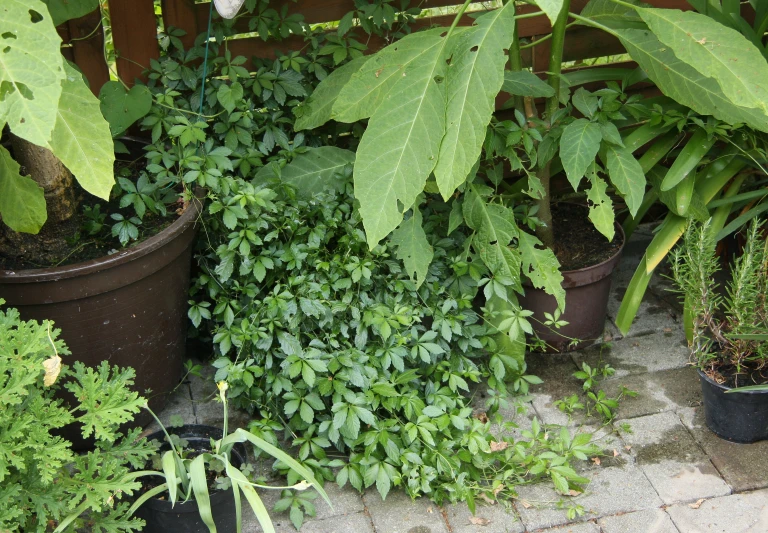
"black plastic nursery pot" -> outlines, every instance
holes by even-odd
[[[525,284],[525,295],[518,298],[522,309],[533,311],[532,327],[541,340],[547,344],[545,352],[556,353],[572,351],[591,344],[602,336],[606,319],[608,302],[611,284],[611,276],[619,262],[625,241],[625,235],[621,226],[615,222],[616,233],[615,238],[621,239],[621,247],[608,259],[598,264],[580,269],[561,272],[564,279],[562,285],[566,294],[566,308],[560,319],[569,323],[556,330],[544,325],[544,312],[552,314],[557,308],[556,299],[542,290]],[[579,339],[577,343],[572,343],[572,339]]]
[[[133,367],[136,372],[134,389],[141,394],[147,394],[150,406],[156,411],[162,409],[169,393],[176,387],[182,371],[187,325],[187,298],[193,243],[197,230],[196,224],[202,203],[192,201],[182,215],[163,231],[132,247],[102,258],[62,267],[13,271],[0,271],[0,298],[6,299],[6,305],[17,308],[23,320],[53,320],[72,354],[63,358],[66,365],[79,360],[89,366],[97,366],[103,360],[120,367]],[[78,448],[88,446],[79,436],[78,427],[64,430],[64,436]],[[150,414],[143,410],[134,420],[133,425],[146,425],[152,419]]]
[[[174,506],[167,499],[151,498],[136,511],[135,516],[144,519],[146,524],[142,531],[146,533],[208,533],[209,529],[200,518],[198,504],[192,499],[186,502],[177,501]],[[236,531],[236,512],[233,492],[230,488],[222,491],[213,491],[209,492],[212,514],[217,530],[223,533]],[[210,439],[221,439],[223,434],[220,428],[201,425],[186,425],[179,428],[173,428],[168,431],[188,441],[188,449],[204,452],[210,451]],[[230,460],[234,466],[239,467],[246,462],[246,448],[241,444],[236,444],[231,451]],[[164,440],[165,436],[161,430],[148,436],[148,440]],[[169,448],[166,442],[165,449]]]
[[[706,423],[711,431],[721,438],[738,443],[750,443],[768,439],[768,391],[750,391],[725,394],[732,388],[716,383],[699,369]]]

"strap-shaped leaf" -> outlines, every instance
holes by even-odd
[[[710,76],[717,81],[725,96],[737,106],[760,109],[764,115],[768,110],[768,64],[758,49],[738,32],[716,22],[709,17],[698,13],[667,9],[640,9],[638,13],[663,44],[669,47],[677,57],[697,70]]]
[[[85,83],[81,74],[65,62],[66,79],[62,83],[62,92],[57,114],[56,124],[48,146],[51,150],[74,175],[81,186],[92,195],[108,200],[114,181],[114,150],[109,125],[101,114],[99,101],[91,92]]]
[[[646,180],[642,168],[637,160],[628,149],[610,144],[606,144],[607,170],[611,181],[624,198],[633,217],[642,203],[645,192]]]
[[[61,83],[64,78],[63,59],[60,50],[61,40],[56,31],[46,5],[39,0],[3,0],[0,21],[0,123],[7,123],[14,134],[40,146],[45,146],[50,138],[56,122],[56,110],[62,90]]]
[[[340,93],[353,75],[358,72],[361,68],[372,56],[363,56],[355,59],[335,70],[320,83],[302,106],[294,108],[298,116],[294,126],[295,131],[317,128],[332,118],[332,109]]]
[[[504,77],[504,81],[502,86],[502,90],[512,95],[536,97],[550,97],[554,95],[554,89],[548,84],[536,75],[529,71],[506,71]]]
[[[468,226],[476,232],[473,244],[483,262],[497,278],[510,285],[517,291],[521,291],[520,272],[521,260],[519,252],[513,246],[513,242],[520,233],[515,223],[514,214],[508,207],[498,204],[487,204],[483,198],[472,189],[467,192],[463,206],[464,218]]]
[[[332,118],[341,122],[354,122],[372,116],[385,99],[390,91],[398,82],[414,62],[421,63],[424,53],[430,53],[424,48],[430,48],[445,29],[435,29],[430,31],[411,34],[381,50],[352,75],[349,81],[341,90],[333,106]]]
[[[515,2],[507,2],[504,6],[479,17],[475,26],[464,32],[457,42],[446,78],[447,101],[446,112],[446,131],[440,147],[439,157],[434,172],[439,189],[444,199],[448,199],[459,185],[464,182],[473,166],[478,159],[486,136],[486,130],[495,109],[495,99],[504,81],[504,67],[508,59],[503,50],[509,47],[514,35],[515,21]]]
[[[560,265],[553,251],[547,248],[539,248],[542,244],[539,239],[525,232],[519,232],[518,245],[522,261],[522,271],[530,280],[534,286],[555,297],[559,309],[564,310],[566,305],[565,292],[562,286],[563,277],[560,271]]]
[[[449,53],[448,40],[433,31],[416,34],[413,44],[419,46],[421,52],[399,76],[384,102],[371,118],[359,146],[354,168],[355,193],[360,203],[360,212],[366,232],[369,246],[373,247],[401,223],[404,212],[410,209],[436,164],[441,141],[445,132],[445,78]]]
[[[606,192],[607,188],[606,182],[601,178],[595,174],[589,175],[591,186],[587,193],[587,198],[589,201],[589,217],[596,229],[606,237],[609,241],[613,240],[615,233],[614,216],[613,204]]]
[[[714,79],[704,75],[680,59],[650,31],[632,30],[616,30],[627,51],[665,95],[701,114],[710,115],[732,124],[744,123],[763,131],[768,131],[768,115],[756,109],[738,106],[731,102],[723,93],[718,84]]]
[[[217,533],[217,529],[213,519],[209,493],[208,490],[208,483],[205,470],[205,454],[200,454],[192,460],[189,466],[189,470],[191,485],[199,511],[200,517],[205,525],[209,528],[210,533]]]
[[[35,181],[28,177],[20,175],[20,167],[5,148],[0,145],[0,216],[2,216],[2,222],[15,231],[36,234],[45,222],[47,218],[46,204],[43,190]]]
[[[283,182],[296,187],[298,195],[303,198],[310,198],[315,194],[327,189],[342,191],[347,181],[340,175],[346,167],[354,162],[355,154],[351,151],[331,146],[326,146],[312,149],[295,157],[293,161],[282,169],[280,178]],[[272,167],[268,165],[262,168],[253,179],[254,184],[259,184],[264,182],[273,175]]]
[[[586,119],[580,118],[567,125],[563,130],[560,145],[560,157],[568,179],[573,188],[577,191],[581,179],[585,174],[588,168],[595,160],[599,151],[602,138],[600,126]]]
[[[417,288],[423,283],[426,278],[429,266],[434,256],[433,249],[428,241],[422,225],[422,216],[418,207],[414,206],[413,215],[402,223],[393,233],[391,237],[392,244],[397,247],[397,258],[403,261],[406,270],[412,281],[416,282]]]

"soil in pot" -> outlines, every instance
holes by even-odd
[[[588,207],[580,205],[564,203],[553,206],[553,228],[555,236],[555,253],[561,265],[561,271],[564,277],[563,286],[566,292],[566,309],[560,320],[568,321],[568,325],[555,329],[545,325],[545,312],[553,314],[557,307],[555,298],[525,283],[526,295],[520,298],[520,306],[534,312],[532,324],[537,334],[546,344],[544,352],[563,352],[578,349],[592,343],[602,335],[605,321],[612,274],[619,261],[624,242],[624,234],[619,224],[615,223],[616,233],[614,239],[610,242],[596,230],[588,217]]]
[[[721,438],[734,442],[743,443],[749,443],[768,439],[768,391],[751,391],[735,393],[727,393],[737,381],[733,373],[723,370],[716,377],[723,378],[724,383],[718,383],[699,369],[699,374],[701,383],[706,423],[710,430]],[[743,375],[739,376],[738,385],[743,386],[758,384],[763,384],[767,381],[759,371],[753,371],[755,380],[746,379]]]
[[[177,501],[173,507],[165,494],[163,497],[150,499],[136,511],[136,516],[145,520],[144,533],[208,533],[209,529],[200,518],[198,505],[192,497],[188,502]],[[218,531],[227,532],[236,531],[236,515],[234,498],[232,489],[217,490],[215,481],[216,473],[207,470],[210,501],[213,517]],[[177,436],[186,441],[185,447],[189,452],[190,459],[198,454],[210,451],[210,439],[222,439],[222,429],[213,427],[198,425],[186,425],[179,428],[169,428],[169,433]],[[230,459],[234,466],[240,468],[246,461],[247,456],[245,446],[238,444],[233,447]],[[148,436],[149,440],[163,441],[161,453],[170,449],[163,432],[159,431]],[[146,478],[147,483],[142,487],[143,491],[151,489],[159,478],[154,476]]]

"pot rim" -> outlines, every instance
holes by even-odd
[[[734,388],[726,385],[719,384],[706,375],[701,369],[697,367],[697,371],[701,379],[705,380],[708,384],[717,388],[723,392],[734,390]],[[743,395],[764,395],[768,394],[768,390],[752,390],[748,391],[739,392],[738,394]]]
[[[165,243],[173,240],[184,232],[191,225],[195,224],[202,211],[202,200],[198,197],[194,197],[182,214],[167,227],[155,235],[127,249],[122,250],[117,253],[78,263],[63,266],[32,269],[25,269],[17,271],[9,270],[0,270],[0,280],[4,283],[24,283],[48,281],[53,281],[84,276],[134,261],[149,254],[162,247]]]

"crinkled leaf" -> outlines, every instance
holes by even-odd
[[[607,185],[605,181],[594,173],[590,177],[591,186],[587,193],[587,198],[589,202],[589,217],[595,227],[599,231],[612,242],[615,233],[613,203],[610,198],[606,193]]]
[[[416,282],[418,288],[424,281],[434,254],[433,249],[428,241],[422,225],[422,216],[418,207],[414,207],[412,216],[401,224],[393,233],[391,237],[392,244],[397,247],[397,258],[403,261],[406,271],[412,280]]]
[[[646,180],[641,165],[628,149],[606,143],[607,165],[608,173],[611,181],[624,198],[632,216],[636,214],[643,200],[645,193]]]
[[[519,232],[518,245],[522,262],[522,271],[530,280],[534,286],[555,297],[561,310],[565,308],[565,292],[562,286],[563,277],[559,270],[560,265],[552,250],[538,247],[542,244],[536,237],[524,232]]]

